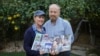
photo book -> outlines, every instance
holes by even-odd
[[[73,36],[69,35],[66,35],[68,36],[63,35],[52,37],[48,37],[48,36],[44,34],[38,34],[40,33],[36,34],[36,36],[32,46],[31,50],[36,50],[37,51],[41,50],[45,52],[45,53],[49,53],[51,51],[60,52],[67,51],[71,50],[71,37]]]

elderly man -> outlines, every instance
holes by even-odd
[[[47,33],[49,37],[53,37],[61,35],[70,35],[68,34],[72,35],[71,40],[68,41],[71,41],[71,44],[74,40],[74,38],[72,30],[70,23],[66,20],[64,20],[64,19],[60,17],[60,6],[59,6],[56,4],[51,4],[49,7],[49,14],[50,20],[49,20],[44,24],[45,30],[46,28],[46,33]],[[50,55],[51,56],[70,56],[70,50],[62,52],[59,53],[53,52],[51,50]]]

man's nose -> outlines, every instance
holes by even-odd
[[[54,15],[56,14],[52,12],[51,14]]]

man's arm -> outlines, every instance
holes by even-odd
[[[71,35],[71,43],[75,42],[74,41],[74,37],[71,25],[67,20],[64,20],[64,25],[65,31],[65,35]]]

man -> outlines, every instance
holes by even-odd
[[[26,52],[26,56],[42,56],[40,55],[45,56],[47,55],[45,54],[44,53],[44,52],[40,50],[34,50],[30,49],[32,48],[32,45],[34,41],[35,37],[37,33],[41,34],[45,34],[45,28],[43,27],[42,26],[44,22],[45,18],[45,14],[42,10],[39,10],[35,11],[33,18],[34,22],[34,24],[28,28],[25,32],[24,37],[24,46],[23,44],[24,48],[25,52]]]
[[[72,30],[70,23],[66,20],[62,19],[60,16],[60,6],[59,6],[56,4],[51,4],[49,7],[49,14],[50,20],[47,21],[44,25],[44,26],[46,29],[46,33],[47,33],[49,37],[53,37],[61,35],[70,35],[68,34],[72,35],[70,42],[71,40],[71,44],[74,40],[74,38]],[[59,52],[61,53],[52,52],[51,50],[50,55],[51,56],[70,56],[70,49],[69,51]]]

